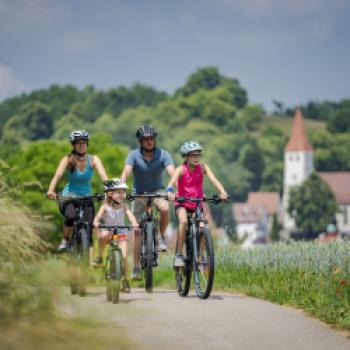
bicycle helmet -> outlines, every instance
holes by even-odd
[[[151,126],[147,125],[143,125],[138,129],[136,133],[136,137],[140,140],[143,138],[148,137],[156,137],[158,134],[156,130],[156,129]]]
[[[118,178],[113,178],[115,179],[108,180],[104,182],[104,190],[105,192],[121,189],[127,190],[129,188],[127,184]]]
[[[184,156],[191,152],[196,151],[201,151],[203,150],[202,146],[198,143],[194,141],[190,141],[186,142],[181,146],[180,151],[182,155],[183,156]]]
[[[71,144],[73,144],[77,141],[80,140],[84,140],[89,141],[89,135],[87,131],[83,130],[76,130],[72,131],[69,137]]]

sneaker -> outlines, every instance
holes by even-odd
[[[58,247],[58,251],[61,252],[65,251],[67,249],[68,243],[66,238],[63,238],[60,243]]]
[[[133,270],[132,276],[132,280],[142,280],[141,274],[141,270],[140,267],[134,267]]]
[[[102,256],[97,256],[95,259],[93,264],[96,265],[102,265],[103,261]]]
[[[184,267],[185,265],[184,258],[182,254],[176,254],[174,260],[174,267]]]
[[[167,250],[167,246],[164,238],[163,237],[159,237],[158,244],[158,251],[161,252],[166,252]]]
[[[122,282],[122,287],[121,291],[125,293],[130,293],[130,285],[128,280],[127,279],[123,279]]]

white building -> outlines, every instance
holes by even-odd
[[[313,148],[309,143],[306,136],[303,119],[301,111],[297,108],[290,138],[285,148],[284,161],[284,170],[283,213],[282,218],[284,231],[287,236],[296,229],[294,221],[287,213],[289,194],[291,187],[302,184],[313,171]],[[339,232],[343,235],[350,235],[350,172],[320,172],[319,175],[329,186],[335,195],[337,205],[339,206],[340,212],[336,214],[337,225]]]

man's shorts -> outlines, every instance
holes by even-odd
[[[140,222],[142,218],[143,213],[145,212],[146,206],[146,199],[142,198],[136,198],[132,203],[131,207],[132,211],[136,218],[137,222]],[[161,206],[168,205],[168,201],[162,198],[155,198],[153,201],[153,205],[155,206],[158,211]],[[165,190],[161,190],[153,193],[149,193],[152,194],[157,193],[166,194]]]

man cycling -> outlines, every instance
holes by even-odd
[[[157,132],[152,126],[144,125],[137,130],[136,135],[140,147],[131,151],[126,158],[125,165],[120,179],[126,182],[132,171],[133,175],[133,194],[154,193],[164,189],[163,182],[163,176],[165,169],[171,178],[175,170],[173,160],[168,152],[160,148],[156,147],[156,142]],[[167,249],[164,236],[169,220],[169,205],[167,201],[161,198],[158,198],[153,202],[160,213],[160,229],[159,250],[165,252]],[[140,259],[141,233],[140,228],[134,231],[134,245],[133,254],[134,266],[132,279],[141,279]],[[145,208],[145,202],[140,199],[136,199],[133,203],[132,208],[138,222],[140,222]]]

